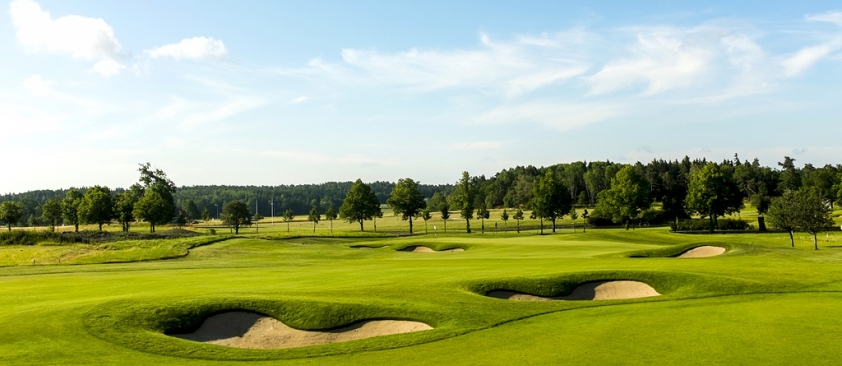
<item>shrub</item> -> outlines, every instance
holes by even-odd
[[[89,243],[89,240],[86,239],[77,235],[66,235],[59,233],[48,231],[35,231],[16,230],[12,231],[0,232],[0,246],[7,245],[34,245],[45,242],[62,244],[85,243]]]
[[[707,219],[687,219],[678,221],[678,226],[676,227],[675,223],[671,224],[671,228],[675,231],[711,231],[711,222]],[[721,230],[746,230],[750,228],[750,225],[745,220],[739,219],[718,219],[716,229]]]

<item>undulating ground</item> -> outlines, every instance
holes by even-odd
[[[792,249],[786,234],[673,234],[664,228],[592,230],[574,233],[568,228],[554,235],[504,233],[419,235],[408,237],[283,237],[283,229],[257,236],[236,237],[214,242],[209,235],[146,245],[128,242],[105,248],[92,248],[93,244],[18,246],[0,246],[0,364],[188,364],[367,364],[837,364],[842,353],[842,234],[821,234],[820,251],[812,250],[812,239],[800,233]],[[368,319],[412,320],[429,324],[435,329],[318,346],[275,350],[242,349],[205,344],[165,335],[195,330],[207,316],[227,310],[246,310],[268,315],[298,329],[329,329]],[[625,300],[589,301],[515,301],[486,297],[487,291],[506,290],[544,296],[566,295],[581,283],[600,280],[633,280],[651,285],[662,296]],[[703,244],[727,248],[724,255],[707,258],[680,259],[673,256]],[[461,248],[462,252],[400,252],[406,246],[426,246],[437,250]],[[68,259],[32,261],[33,256]]]

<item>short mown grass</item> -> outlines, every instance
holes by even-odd
[[[174,239],[130,240],[93,244],[7,246],[0,248],[0,263],[17,263],[0,268],[0,364],[173,364],[196,365],[219,363],[259,365],[338,364],[711,364],[831,364],[838,360],[838,314],[842,309],[842,252],[840,232],[827,235],[817,252],[800,237],[793,250],[785,233],[688,235],[670,233],[665,227],[631,230],[594,230],[546,235],[500,233],[411,236],[317,237],[275,235],[230,238],[210,235]],[[328,345],[280,350],[248,350],[209,345],[171,337],[166,334],[193,330],[209,315],[230,310],[248,310],[271,316],[300,329],[326,329],[368,319],[406,319],[429,323],[433,330]],[[527,302],[502,300],[484,296],[490,290],[505,289],[547,296],[564,295],[581,283],[598,280],[634,280],[648,283],[664,296],[632,300]],[[682,260],[670,257],[686,249],[704,244],[727,247],[726,255],[704,259]],[[40,250],[44,258],[60,256],[67,261],[40,266],[28,264],[24,249]],[[458,253],[401,253],[395,249],[421,244],[438,250],[456,247],[467,249]],[[381,247],[370,251],[351,248],[358,245]],[[92,254],[64,252],[95,248]]]

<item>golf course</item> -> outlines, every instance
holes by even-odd
[[[842,355],[838,346],[842,340],[842,235],[836,231],[821,236],[820,250],[813,250],[811,236],[797,232],[793,249],[786,233],[680,234],[665,228],[561,230],[550,236],[532,232],[436,233],[402,236],[334,230],[334,235],[306,236],[302,230],[287,232],[284,224],[271,225],[236,236],[198,234],[150,241],[146,247],[131,241],[117,241],[109,247],[92,248],[73,262],[71,249],[92,244],[0,246],[0,364],[178,364],[182,365],[229,364],[640,364],[835,364]],[[275,333],[276,343],[249,341],[249,331]],[[47,261],[55,253],[65,261]]]

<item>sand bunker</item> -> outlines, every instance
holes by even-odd
[[[504,290],[496,290],[488,292],[487,296],[503,299],[516,300],[544,301],[559,300],[611,300],[628,299],[661,296],[658,292],[646,283],[635,281],[619,280],[621,281],[601,281],[584,283],[575,288],[571,294],[565,296],[549,297],[545,297]]]
[[[726,250],[725,248],[714,246],[699,246],[686,251],[678,256],[676,258],[701,258],[717,256],[723,254]]]
[[[423,253],[444,252],[464,252],[465,250],[461,248],[454,248],[437,251],[431,248],[424,246],[409,246],[404,248],[398,250],[398,251],[409,252]]]
[[[273,318],[256,313],[241,311],[232,311],[214,315],[206,319],[202,325],[195,332],[187,334],[173,334],[174,337],[211,344],[232,347],[258,349],[277,349],[310,346],[349,341],[379,336],[421,331],[434,329],[427,324],[413,321],[389,320],[377,320],[365,321],[334,329],[313,331],[294,329]]]

